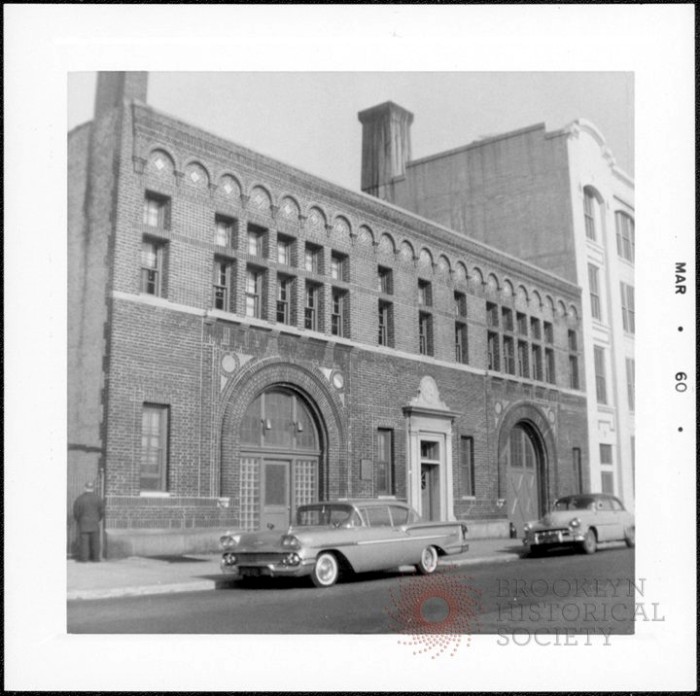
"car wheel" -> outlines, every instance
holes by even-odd
[[[584,553],[589,554],[595,553],[597,546],[597,540],[595,532],[591,529],[589,529],[586,534],[582,543],[581,547]]]
[[[541,557],[544,553],[545,549],[539,546],[531,546],[529,550],[528,555],[531,557]]]
[[[625,542],[628,548],[635,548],[635,527],[629,527],[625,534]]]
[[[335,556],[332,553],[326,552],[319,555],[314,566],[311,576],[313,584],[317,587],[323,588],[330,587],[335,584],[339,576],[339,565]]]
[[[416,567],[419,573],[425,575],[431,574],[436,570],[438,563],[438,554],[437,549],[433,546],[426,546],[421,553],[420,559]]]

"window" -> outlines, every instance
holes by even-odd
[[[331,257],[331,277],[336,280],[348,281],[348,258],[346,255],[336,252],[332,252]]]
[[[635,359],[626,358],[626,367],[627,387],[628,403],[630,411],[634,413],[635,407]]]
[[[455,322],[455,360],[459,363],[467,364],[468,360],[467,327],[466,324],[459,322]]]
[[[530,331],[532,339],[537,340],[541,340],[541,325],[540,320],[535,318],[530,318]]]
[[[496,332],[488,332],[487,339],[488,361],[488,369],[494,371],[499,371],[500,369],[499,336]]]
[[[348,319],[347,305],[348,295],[347,291],[336,288],[333,288],[332,293],[331,324],[331,333],[336,336],[343,337],[347,337],[349,334],[347,323]]]
[[[141,292],[147,294],[161,297],[165,297],[164,278],[164,268],[166,253],[166,244],[162,242],[146,239],[142,240],[141,257]]]
[[[612,449],[612,445],[608,444],[599,444],[600,454],[600,465],[613,465]]]
[[[583,475],[581,463],[581,449],[575,446],[572,450],[573,482],[573,493],[579,494],[583,492]]]
[[[512,332],[514,327],[513,322],[513,313],[511,309],[504,307],[502,308],[503,330],[506,331]]]
[[[517,373],[519,377],[529,378],[528,359],[528,344],[524,341],[518,341],[517,348]]]
[[[602,492],[610,495],[614,494],[614,477],[613,472],[601,472],[601,490]]]
[[[634,287],[620,282],[623,325],[624,331],[634,334],[635,332],[635,318],[634,295]]]
[[[556,384],[555,363],[555,358],[553,349],[547,348],[545,350],[545,380],[547,383]]]
[[[141,437],[142,441],[141,448],[140,491],[167,491],[168,447],[169,411],[167,406],[152,404],[143,404]]]
[[[393,347],[393,307],[391,303],[379,300],[378,305],[378,344],[384,346]]]
[[[432,306],[432,293],[431,282],[423,280],[418,280],[418,304],[422,306]]]
[[[236,220],[219,215],[215,215],[215,244],[218,246],[230,248],[235,246],[235,240]]]
[[[635,492],[635,482],[636,478],[635,469],[635,438],[633,435],[630,442],[631,450],[632,475],[633,492]]]
[[[305,270],[314,273],[322,273],[321,262],[321,256],[322,248],[312,244],[307,243],[305,247],[304,264]]]
[[[518,312],[516,316],[517,328],[519,334],[527,337],[528,331],[527,326],[528,324],[526,315]]]
[[[320,312],[320,286],[316,284],[307,281],[305,291],[305,304],[304,327],[310,330],[317,331],[321,331]]]
[[[454,309],[455,315],[462,317],[466,317],[467,313],[467,308],[466,295],[461,292],[454,292]]]
[[[577,344],[577,333],[573,330],[568,330],[568,341],[569,351],[574,352],[578,351]]]
[[[391,269],[380,266],[378,268],[378,291],[385,294],[393,294],[393,274]]]
[[[544,337],[545,343],[549,344],[553,344],[554,340],[553,335],[553,327],[552,323],[546,321],[543,323],[544,331]]]
[[[246,316],[259,318],[263,318],[263,291],[264,271],[249,267],[246,273],[246,286],[245,291],[246,303],[245,308],[246,312]]]
[[[168,197],[146,191],[144,202],[143,219],[144,225],[151,227],[162,229],[170,229],[170,200]]]
[[[215,259],[214,264],[214,282],[213,286],[214,302],[214,308],[220,310],[228,312],[233,310],[233,305],[231,296],[233,284],[233,263],[220,259]]]
[[[577,390],[579,389],[579,378],[578,357],[575,355],[569,355],[569,362],[570,388]]]
[[[594,362],[596,386],[596,392],[597,402],[601,404],[606,404],[607,402],[606,382],[605,371],[605,356],[604,349],[598,346],[594,346]]]
[[[425,355],[433,355],[432,328],[432,316],[429,314],[421,312],[419,315],[419,353]]]
[[[293,299],[294,278],[278,274],[276,310],[276,322],[286,324],[294,324],[294,314],[293,310],[294,306]]]
[[[532,344],[531,354],[532,378],[541,382],[543,378],[542,367],[542,351],[541,346]]]
[[[591,310],[592,317],[601,321],[600,289],[599,288],[599,269],[592,264],[588,264],[588,273]]]
[[[596,213],[598,206],[598,204],[594,193],[589,187],[584,190],[584,215],[586,236],[592,240],[596,240]]]
[[[247,251],[250,256],[264,257],[265,253],[266,230],[263,228],[249,222],[247,232]]]
[[[293,261],[292,256],[293,244],[294,240],[293,238],[278,234],[277,241],[277,262],[282,265],[291,266]]]
[[[634,263],[635,246],[634,233],[634,220],[628,215],[622,212],[616,212],[616,226],[617,252],[620,257]]]
[[[474,449],[473,436],[465,437],[460,437],[460,450],[459,455],[461,488],[463,496],[475,496],[474,463]]]
[[[487,302],[486,305],[487,325],[493,328],[497,328],[499,325],[498,310],[498,306],[493,303]]]
[[[379,428],[376,433],[376,460],[375,483],[377,495],[393,495],[393,430]]]
[[[515,360],[513,338],[505,336],[503,339],[503,349],[504,371],[509,374],[515,374]]]

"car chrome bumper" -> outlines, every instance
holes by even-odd
[[[556,546],[582,542],[584,538],[583,532],[575,532],[570,529],[555,529],[551,530],[532,531],[527,533],[523,540],[524,546]]]
[[[316,559],[303,560],[297,565],[284,564],[280,562],[253,562],[242,559],[233,563],[227,561],[227,554],[224,554],[220,562],[221,571],[225,574],[230,575],[237,575],[241,577],[252,577],[256,576],[277,577],[302,577],[310,574]]]

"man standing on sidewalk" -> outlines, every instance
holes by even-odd
[[[79,561],[84,562],[90,560],[94,562],[100,561],[100,523],[104,514],[104,503],[102,499],[94,490],[94,485],[91,481],[85,484],[85,491],[76,499],[73,509],[73,513],[78,525],[79,541]]]

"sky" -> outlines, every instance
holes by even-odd
[[[154,108],[232,141],[350,189],[360,189],[361,127],[356,113],[390,99],[415,114],[411,132],[413,160],[468,144],[478,139],[544,122],[548,130],[556,130],[580,117],[597,125],[621,168],[634,177],[634,75],[630,72],[183,72],[149,72],[148,101]],[[92,119],[96,78],[95,72],[69,72],[68,77],[68,129]]]

